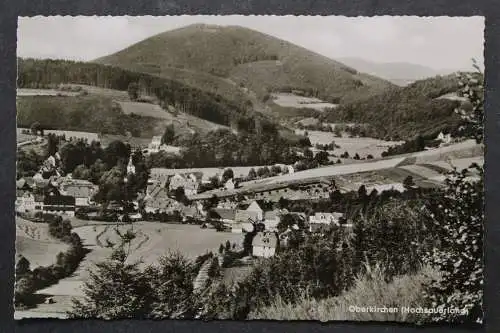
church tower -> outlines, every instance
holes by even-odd
[[[135,167],[132,160],[132,155],[131,153],[127,167],[127,173],[128,175],[133,174],[135,174]]]

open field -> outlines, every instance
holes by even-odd
[[[36,292],[39,294],[53,296],[55,304],[41,304],[37,308],[26,311],[18,311],[17,316],[20,317],[34,314],[38,316],[39,312],[44,312],[50,317],[64,317],[63,313],[71,307],[70,298],[83,296],[82,289],[83,284],[89,277],[89,269],[93,268],[95,263],[106,260],[112,252],[111,243],[117,244],[118,237],[114,228],[123,233],[132,227],[137,236],[131,243],[131,253],[128,259],[131,262],[142,260],[142,265],[155,264],[161,256],[166,254],[170,251],[179,251],[188,258],[192,259],[209,251],[217,251],[220,244],[229,241],[241,246],[243,239],[243,235],[230,233],[217,232],[211,229],[202,229],[196,225],[174,224],[151,222],[138,222],[131,225],[83,221],[74,218],[70,220],[74,227],[73,231],[77,233],[82,240],[84,246],[90,250],[75,273],[71,276],[61,280],[56,284]]]
[[[296,172],[295,173],[246,182],[239,184],[243,187],[248,188],[268,184],[285,183],[291,181],[327,177],[334,177],[344,175],[362,174],[368,172],[377,171],[377,173],[390,171],[394,174],[388,178],[389,183],[393,183],[395,178],[400,183],[407,175],[411,175],[416,182],[423,181],[420,185],[425,186],[442,180],[443,176],[431,168],[423,166],[424,169],[416,167],[410,167],[415,170],[406,170],[402,168],[403,166],[429,164],[436,163],[445,164],[447,159],[458,165],[467,165],[474,161],[481,165],[484,160],[482,146],[475,144],[475,142],[463,142],[454,145],[417,153],[375,160],[376,161],[359,161],[358,163],[330,166]],[[366,184],[366,178],[359,181]]]
[[[120,101],[119,104],[122,110],[126,114],[136,114],[142,116],[146,116],[155,118],[168,119],[172,118],[172,116],[168,114],[168,111],[166,111],[156,104],[146,103],[142,102]]]
[[[118,101],[130,101],[130,99],[127,91],[123,91],[111,89],[103,88],[95,86],[79,84],[66,84],[63,86],[74,87],[79,87],[81,88],[88,93],[92,95],[98,95],[108,97]]]
[[[341,148],[335,148],[335,154],[338,155],[346,151],[352,156],[358,153],[360,157],[364,157],[370,153],[373,157],[380,157],[382,153],[388,149],[388,147],[397,145],[403,142],[387,141],[371,138],[359,138],[335,137],[334,132],[312,131],[307,131],[310,141],[313,146],[317,144],[329,144],[333,142]],[[299,135],[304,135],[304,130],[296,129],[295,133]]]
[[[79,131],[61,130],[44,130],[44,135],[53,134],[60,136],[64,135],[67,140],[71,139],[69,138],[74,138],[88,140],[89,144],[92,141],[99,141],[99,135],[96,133]]]
[[[310,108],[322,111],[327,108],[334,108],[338,106],[335,104],[325,102],[317,98],[313,98],[300,96],[288,93],[280,93],[278,94],[272,94],[273,102],[278,105],[283,107],[304,108]]]
[[[52,89],[36,89],[22,88],[18,88],[17,91],[17,96],[61,96],[74,97],[80,95],[80,93],[78,92],[73,92],[63,91]]]
[[[32,269],[41,266],[48,266],[55,263],[57,254],[61,252],[65,252],[69,246],[66,244],[50,236],[48,232],[48,225],[44,223],[36,223],[17,217],[16,218],[16,254],[24,256],[30,263],[30,268]]]
[[[122,110],[126,114],[135,114],[140,116],[149,117],[160,119],[174,123],[174,125],[181,125],[181,127],[185,127],[184,130],[199,130],[208,131],[215,130],[219,128],[229,128],[226,126],[220,125],[185,113],[179,112],[176,114],[170,112],[163,109],[157,104],[139,102],[119,101],[118,102]]]

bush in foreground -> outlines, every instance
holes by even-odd
[[[279,296],[275,298],[270,306],[262,307],[250,313],[249,319],[286,320],[308,320],[331,321],[335,320],[346,321],[381,321],[416,322],[421,319],[417,315],[405,313],[400,311],[393,313],[374,312],[366,313],[350,311],[349,306],[367,307],[372,306],[394,308],[410,307],[414,308],[423,306],[423,299],[422,295],[424,284],[432,279],[439,279],[439,273],[429,267],[425,267],[415,274],[408,274],[396,277],[390,282],[386,282],[387,277],[383,268],[379,265],[365,269],[365,273],[357,277],[353,287],[339,296],[319,300],[302,293],[297,302],[293,303],[287,302]]]

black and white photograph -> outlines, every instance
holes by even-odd
[[[348,16],[39,16],[18,18],[17,45],[17,148],[15,209],[16,237],[14,316],[17,320],[40,318],[77,319],[157,319],[399,322],[415,325],[483,323],[484,117],[484,17]]]

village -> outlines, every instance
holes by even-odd
[[[356,171],[349,168],[340,176],[333,172],[324,176],[314,176],[294,177],[294,165],[277,164],[266,169],[274,171],[273,177],[258,176],[256,170],[261,174],[257,167],[230,168],[182,169],[150,168],[146,188],[130,203],[111,201],[104,206],[95,202],[94,198],[100,187],[87,180],[73,178],[71,174],[62,175],[60,153],[56,152],[44,161],[35,175],[31,177],[21,177],[16,182],[16,213],[23,218],[39,219],[45,214],[58,214],[68,218],[101,221],[112,223],[129,223],[141,221],[159,221],[171,223],[196,224],[201,228],[214,229],[218,232],[238,234],[253,233],[252,255],[256,257],[269,257],[274,255],[278,247],[286,245],[287,236],[293,228],[299,229],[299,224],[288,225],[284,228],[277,228],[285,215],[301,221],[301,229],[311,233],[320,232],[333,226],[351,228],[352,224],[345,218],[343,212],[325,211],[294,212],[280,206],[281,202],[328,200],[334,191],[348,192],[356,189],[357,183],[347,180],[352,186],[346,186],[342,180],[356,175]],[[161,143],[161,137],[157,136],[146,146],[133,146],[126,168],[126,175],[134,175],[136,170],[131,156],[138,151],[146,155],[165,151],[175,154],[179,153],[180,148]],[[46,135],[67,135],[70,141],[87,140],[99,141],[98,134],[68,131],[41,131],[29,141],[24,141],[20,145],[32,144],[45,146]],[[369,177],[361,176],[368,190],[385,189],[404,191],[404,187],[397,183],[369,187]],[[368,171],[391,167],[391,159],[379,166],[376,161],[366,165]],[[437,139],[447,145],[451,140],[450,135],[440,133]],[[25,128],[22,133],[30,133]]]
[[[111,202],[106,208],[94,202],[94,197],[100,187],[87,180],[75,179],[69,174],[62,176],[59,168],[61,161],[60,153],[56,152],[45,160],[36,174],[32,177],[22,177],[16,181],[16,212],[19,216],[40,218],[45,214],[57,214],[66,218],[92,220],[102,220],[103,211],[107,217],[106,221],[113,223],[117,222],[158,221],[164,216],[171,216],[170,223],[180,223],[199,224],[201,228],[210,228],[222,232],[241,234],[260,230],[255,234],[252,246],[252,255],[256,257],[268,257],[273,256],[280,243],[286,243],[286,234],[293,228],[297,229],[298,225],[292,225],[278,233],[278,226],[284,215],[295,215],[306,223],[308,232],[319,232],[323,227],[336,226],[350,227],[343,218],[341,212],[315,212],[309,215],[302,212],[290,212],[284,209],[269,207],[265,211],[257,201],[276,204],[281,200],[326,199],[335,188],[333,183],[324,178],[316,179],[308,179],[268,185],[255,185],[242,188],[240,184],[246,179],[242,173],[236,176],[230,168],[220,169],[220,173],[207,177],[200,172],[182,172],[186,170],[152,168],[145,193],[139,193],[129,210],[117,202]],[[171,148],[160,144],[158,137],[154,137],[145,152],[152,153]],[[214,177],[224,186],[217,189],[199,193],[203,186],[212,182]],[[294,174],[293,166],[276,165],[281,174]],[[128,175],[136,173],[131,156],[126,167]],[[37,136],[35,143],[40,144],[44,140],[42,136]],[[180,190],[185,198],[175,197]],[[78,134],[73,133],[71,139],[78,140]],[[44,178],[48,173],[52,176]]]

